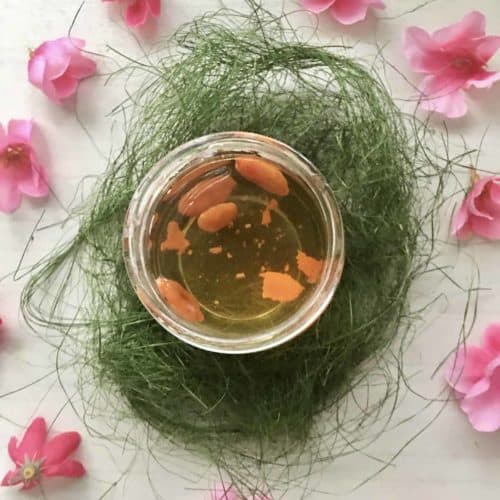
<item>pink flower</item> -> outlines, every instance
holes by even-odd
[[[125,16],[126,22],[130,27],[136,27],[145,24],[149,16],[159,17],[161,13],[161,0],[128,0],[129,4],[127,8]],[[122,0],[101,0],[105,2],[121,1]]]
[[[82,50],[85,45],[85,40],[65,37],[45,42],[32,52],[28,64],[28,71],[29,81],[47,95],[52,100],[59,102],[76,94],[80,81],[96,73],[96,63],[91,59],[83,55]]]
[[[47,195],[49,190],[44,167],[39,163],[31,144],[31,137],[33,124],[32,120],[11,120],[8,125],[7,134],[0,123],[0,211],[13,212],[18,208],[21,202],[22,194],[33,197],[42,197]]]
[[[329,10],[332,16],[339,22],[346,25],[350,25],[362,21],[366,18],[369,8],[385,9],[385,5],[383,0],[301,0],[304,8],[318,14]]]
[[[468,416],[470,422],[476,430],[484,432],[492,432],[500,429],[500,323],[493,323],[485,330],[481,346],[474,346],[460,347],[451,361],[446,375],[449,385],[455,389],[460,400],[460,407]]]
[[[223,485],[213,490],[211,496],[211,500],[245,500],[231,487],[226,487]],[[271,498],[266,496],[258,496],[256,495],[252,497],[252,500],[271,500]]]
[[[455,214],[452,223],[452,234],[456,235],[458,239],[464,239],[468,237],[473,233],[477,234],[485,238],[495,240],[500,238],[500,176],[489,176],[477,180]]]
[[[11,486],[19,484],[23,484],[22,490],[30,489],[37,485],[42,477],[62,476],[67,477],[81,477],[86,473],[82,463],[68,458],[79,446],[81,438],[77,432],[66,432],[58,435],[46,441],[47,436],[46,421],[42,418],[36,418],[27,429],[19,445],[15,436],[11,438],[8,445],[9,456],[15,464],[15,469],[8,472],[1,482],[1,486]]]
[[[463,91],[472,87],[487,88],[500,79],[500,72],[486,71],[487,63],[500,47],[500,36],[485,36],[486,19],[480,12],[473,11],[465,16],[461,21],[430,34],[417,27],[406,28],[403,42],[405,54],[413,70],[426,75],[419,87],[424,98],[421,103],[424,109],[441,113],[451,118],[457,118],[465,115],[468,109]]]

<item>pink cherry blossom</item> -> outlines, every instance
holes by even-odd
[[[446,376],[449,385],[454,388],[459,398],[460,407],[468,416],[470,422],[476,430],[484,432],[492,432],[500,429],[500,323],[493,323],[486,329],[480,346],[461,346],[455,354],[449,365]]]
[[[33,124],[32,120],[11,120],[8,125],[7,133],[0,123],[0,211],[7,212],[13,212],[20,206],[22,194],[33,197],[42,197],[47,195],[49,191],[47,179],[44,167],[39,162],[31,143],[31,139]]]
[[[500,176],[495,175],[477,179],[476,181],[454,216],[452,223],[452,234],[456,235],[458,239],[464,239],[468,237],[473,233],[488,239],[496,240],[500,239]]]
[[[34,420],[25,433],[19,445],[16,437],[11,437],[8,446],[9,455],[15,465],[15,469],[8,472],[1,482],[1,486],[13,486],[21,483],[23,490],[30,489],[38,485],[42,477],[62,476],[76,478],[83,476],[85,472],[83,465],[77,461],[68,458],[78,448],[81,440],[79,433],[75,432],[67,432],[59,434],[47,441],[47,431],[45,419],[39,417]]]
[[[385,5],[383,0],[302,0],[302,3],[305,9],[318,14],[328,10],[335,20],[346,25],[350,25],[364,20],[365,19],[370,8],[384,9]]]
[[[161,13],[161,0],[127,0],[128,4],[125,16],[126,23],[131,27],[138,27],[136,26],[144,25],[150,16],[159,17]],[[105,2],[119,2],[122,0],[101,0]]]
[[[410,27],[406,29],[403,42],[405,54],[413,70],[426,75],[419,87],[422,94],[421,106],[425,109],[438,112],[450,118],[464,117],[468,109],[463,91],[472,87],[487,88],[500,79],[500,72],[488,71],[486,65],[500,47],[500,36],[485,36],[486,19],[482,13],[474,11],[465,16],[461,21],[441,29],[431,34],[418,27]]]
[[[244,498],[237,493],[231,486],[227,487],[223,485],[212,491],[211,496],[211,500],[244,500]],[[271,500],[271,498],[266,496],[262,496],[254,495],[251,499],[254,500]],[[245,497],[246,498],[250,499],[250,497]]]
[[[28,71],[29,81],[43,92],[51,99],[57,102],[64,100],[76,94],[80,81],[93,75],[96,71],[96,63],[91,59],[83,54],[82,50],[85,46],[85,41],[77,38],[65,37],[43,43],[35,50],[31,54],[28,65]]]

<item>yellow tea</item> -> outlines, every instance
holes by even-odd
[[[171,310],[187,322],[198,323],[197,328],[231,336],[261,331],[283,321],[301,306],[313,291],[320,278],[326,253],[323,222],[324,218],[309,186],[302,180],[293,176],[279,165],[254,155],[228,154],[194,165],[165,188],[165,194],[155,208],[150,230],[149,268],[155,278],[159,295]]]

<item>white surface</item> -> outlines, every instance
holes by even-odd
[[[57,417],[56,430],[78,429],[84,438],[80,455],[89,471],[88,478],[65,486],[56,480],[45,490],[48,499],[98,499],[110,487],[105,498],[144,499],[193,500],[207,497],[207,488],[216,480],[216,474],[173,457],[161,458],[164,468],[152,465],[145,455],[122,451],[121,444],[114,445],[89,435],[69,405],[53,374],[55,357],[51,349],[27,330],[18,314],[18,299],[25,279],[2,278],[16,269],[21,255],[42,209],[46,210],[43,224],[61,220],[80,179],[104,170],[107,157],[120,146],[120,119],[106,116],[125,95],[123,82],[113,81],[105,87],[104,75],[83,83],[75,109],[96,144],[98,151],[77,121],[73,104],[62,107],[50,102],[26,81],[27,50],[44,40],[65,35],[81,0],[3,0],[0,10],[0,121],[6,123],[8,119],[33,117],[39,125],[38,144],[58,200],[25,201],[18,212],[9,216],[0,214],[0,313],[4,318],[8,329],[0,351],[0,394],[8,393],[48,374],[47,378],[25,390],[0,399],[0,474],[10,468],[6,447],[9,436],[22,432],[22,427],[35,415],[44,415],[49,421]],[[395,459],[386,471],[359,489],[351,490],[378,465],[357,455],[317,469],[309,485],[311,499],[332,498],[397,500],[402,499],[497,500],[500,489],[500,434],[482,435],[474,432],[454,404],[447,405],[439,419]],[[457,20],[474,7],[487,15],[489,33],[500,34],[500,3],[495,0],[438,0],[411,14],[349,28],[340,27],[324,16],[319,26],[323,39],[360,41],[357,51],[374,54],[373,41],[385,46],[384,56],[410,78],[415,79],[402,57],[400,41],[403,28],[413,23],[432,30]],[[445,294],[421,326],[421,332],[407,356],[406,373],[417,373],[413,383],[427,398],[437,396],[444,386],[441,374],[430,378],[437,364],[456,343],[467,295],[443,279],[440,283],[421,281],[416,295],[432,297],[437,291]],[[483,327],[491,321],[500,319],[500,267],[498,263],[499,244],[475,242],[458,249],[448,238],[440,262],[466,288],[479,270],[483,290],[479,293],[478,319],[471,337],[478,340]],[[461,151],[463,135],[470,147],[478,147],[481,136],[486,133],[478,168],[500,172],[500,84],[494,90],[471,94],[471,112],[466,119],[448,123],[453,153]],[[88,49],[109,55],[108,44],[128,54],[141,54],[138,46],[113,8],[96,0],[87,0],[72,33],[88,40]],[[218,0],[164,0],[164,11],[157,34],[170,34],[178,24],[219,5]],[[441,408],[437,403],[410,423],[382,436],[369,452],[388,461],[401,446]],[[62,233],[48,230],[36,233],[25,262],[34,262],[52,248]],[[415,0],[387,0],[388,9],[379,16],[394,17],[420,3]],[[413,92],[397,73],[389,70],[388,77],[396,97],[406,100]],[[403,401],[397,411],[398,419],[422,409],[426,403],[413,397]],[[312,18],[303,12],[291,16],[297,26],[311,25]],[[444,240],[453,205],[450,201],[442,215]],[[99,58],[101,75],[115,67],[108,59]],[[12,490],[1,490],[0,498],[14,498],[19,494]],[[284,1],[286,11],[296,10],[299,2]],[[144,39],[146,48],[159,39],[155,34]],[[227,5],[241,7],[242,1],[226,0]],[[289,492],[284,498],[297,498],[298,492]],[[264,4],[274,6],[282,2],[264,0]],[[29,498],[41,495],[34,491]]]

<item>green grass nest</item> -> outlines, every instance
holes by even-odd
[[[398,383],[386,373],[384,356],[398,332],[406,332],[412,320],[406,297],[413,280],[428,266],[430,241],[421,230],[432,217],[432,209],[423,209],[420,182],[437,173],[414,119],[402,114],[379,79],[341,48],[312,46],[294,39],[284,23],[256,6],[250,16],[227,10],[200,18],[178,30],[158,63],[131,62],[132,71],[146,71],[147,83],[122,106],[130,117],[126,143],[103,177],[89,201],[74,211],[81,224],[76,237],[44,262],[24,291],[24,313],[35,329],[42,325],[59,331],[66,346],[75,341],[80,364],[92,368],[100,395],[121,395],[129,411],[171,442],[207,456],[239,486],[253,491],[264,477],[265,464],[289,468],[294,454],[297,463],[331,458],[356,448],[325,446],[324,436],[344,435],[381,416],[380,409]],[[129,201],[142,177],[159,159],[184,142],[209,133],[234,130],[251,131],[279,139],[306,155],[321,171],[334,190],[342,211],[346,240],[346,267],[334,300],[319,321],[297,339],[281,347],[258,354],[233,356],[208,353],[185,344],[163,330],[142,306],[129,283],[122,255],[122,226]],[[376,370],[383,373],[385,391],[347,423],[341,408],[346,397]],[[68,318],[66,302],[77,283],[84,291],[77,313]],[[280,476],[282,484],[292,480],[286,473]]]

